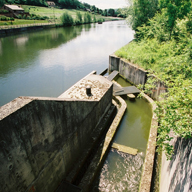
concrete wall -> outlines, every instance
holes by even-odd
[[[147,81],[148,77],[148,72],[138,66],[131,63],[130,62],[116,56],[116,55],[113,54],[109,56],[109,72],[111,72],[115,70],[119,71],[120,75],[130,82],[135,85],[139,85],[140,84],[144,86]],[[167,91],[165,86],[164,85],[160,80],[156,80],[155,87],[152,91],[151,97],[156,100],[160,100],[161,99],[160,96],[161,93],[165,93]]]
[[[192,139],[187,139],[175,138],[174,143],[174,154],[172,158],[172,160],[167,160],[165,155],[163,152],[162,159],[161,169],[160,186],[160,192],[191,192],[192,190],[192,143]]]
[[[142,84],[143,86],[146,83],[147,77],[148,72],[143,69],[139,68],[139,67],[134,65],[129,62],[122,59],[118,57],[113,54],[109,56],[109,71],[117,70],[123,77],[132,83],[136,85]]]
[[[111,105],[112,101],[112,83],[108,82],[108,87],[98,88],[102,90],[102,93],[99,98],[90,100],[86,99],[82,100],[75,99],[53,98],[38,98],[20,97],[5,105],[0,108],[0,184],[1,188],[0,191],[6,192],[15,191],[38,191],[51,192],[55,190],[61,181],[67,174],[78,160],[82,153],[88,145],[91,145],[93,131],[102,117]],[[103,86],[102,82],[99,83]]]

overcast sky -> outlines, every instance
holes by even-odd
[[[91,5],[95,5],[97,7],[101,9],[107,9],[112,8],[114,9],[126,7],[128,6],[127,0],[79,0],[82,2],[87,3]]]

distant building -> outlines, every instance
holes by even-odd
[[[84,11],[91,12],[91,10],[87,8],[84,8]]]
[[[25,14],[24,9],[17,5],[10,5],[4,4],[0,9],[2,10],[6,10],[9,12],[7,13],[1,13],[1,15],[4,15],[8,17],[13,17],[17,18],[19,14],[20,15],[22,16],[24,15],[28,16],[29,14],[30,13],[26,13]]]
[[[55,2],[51,1],[47,1],[48,6],[51,7],[55,7]]]
[[[0,9],[3,9],[9,11],[11,13],[21,14],[24,13],[24,9],[19,6],[15,5],[8,5],[4,4],[4,6]]]

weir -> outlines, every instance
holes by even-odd
[[[130,153],[137,156],[138,150],[131,147],[112,145],[113,140],[126,109],[127,105],[121,97],[112,95],[114,94],[113,86],[117,84],[113,82],[93,71],[70,88],[57,98],[39,97],[19,97],[0,108],[0,129],[1,133],[0,144],[0,155],[1,159],[0,170],[0,183],[4,192],[13,191],[41,191],[50,192],[55,191],[60,192],[68,190],[71,191],[81,191],[86,192],[90,191],[91,186],[107,155],[112,146],[126,153]]]
[[[126,105],[122,99],[117,97],[113,100],[113,86],[112,82],[99,75],[94,71],[82,79],[57,98],[39,97],[19,97],[0,108],[0,129],[1,133],[0,144],[0,158],[1,162],[0,167],[0,180],[1,188],[4,192],[13,191],[42,191],[51,192],[57,190],[58,192],[67,189],[73,189],[77,191],[89,191],[89,185],[94,177],[94,175],[102,162],[109,148],[114,135],[126,108]],[[91,94],[87,94],[86,89],[89,85],[91,89]]]

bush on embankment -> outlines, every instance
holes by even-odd
[[[76,13],[76,19],[72,19],[74,18],[69,14],[67,13],[69,12],[64,12],[62,16],[61,17],[61,21],[64,27],[65,26],[69,26],[82,24],[86,24],[95,22],[100,21],[104,21],[104,19],[101,19],[101,18],[97,20],[95,16],[92,18],[91,14],[87,13],[86,13],[83,15],[79,12]]]
[[[164,5],[161,11],[157,12],[155,16],[147,21],[147,23],[136,28],[136,39],[115,53],[118,56],[124,58],[148,70],[152,74],[153,74],[164,83],[167,88],[168,92],[161,97],[165,98],[157,103],[158,107],[156,111],[159,123],[157,143],[159,150],[165,150],[168,158],[171,158],[173,147],[169,144],[172,139],[169,132],[173,131],[175,135],[190,139],[192,131],[192,12],[189,8],[191,8],[191,4],[183,1],[179,3],[183,3],[183,7],[188,9],[182,14],[178,5],[175,4],[175,10],[179,10],[173,23],[171,20],[171,11]],[[155,84],[155,79],[149,78],[148,82],[145,87],[145,91],[150,94]]]

